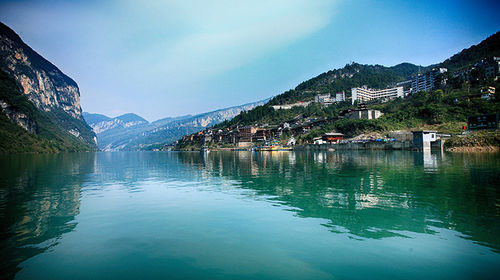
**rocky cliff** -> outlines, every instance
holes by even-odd
[[[76,139],[69,140],[85,145],[92,149],[96,147],[96,136],[83,118],[80,103],[80,96],[78,85],[70,78],[24,43],[16,33],[4,24],[0,22],[0,70],[14,80],[16,88],[8,91],[13,99],[8,101],[6,96],[0,101],[1,111],[5,116],[31,134],[40,135],[36,117],[49,119],[52,124],[47,124],[57,126],[59,131],[52,136],[56,137],[62,131],[71,135]],[[41,113],[34,114],[31,108],[29,113],[24,111],[27,107],[20,108],[14,103],[20,99],[15,97],[18,91]],[[8,78],[4,78],[4,82],[9,83]],[[67,146],[68,150],[73,150]]]
[[[5,25],[0,22],[0,47],[1,69],[14,77],[21,87],[22,91],[36,107],[45,111],[49,111],[60,108],[74,118],[81,119],[80,95],[77,83],[64,74],[55,66],[26,45],[16,33]]]

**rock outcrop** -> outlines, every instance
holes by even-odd
[[[6,101],[0,100],[0,111],[4,113],[7,117],[9,119],[21,127],[25,130],[33,134],[36,134],[37,128],[35,121],[31,119],[28,115],[14,108],[9,104]]]
[[[78,86],[75,81],[66,75],[55,66],[37,53],[22,41],[22,39],[12,30],[1,22],[0,25],[0,69],[14,79],[21,93],[39,110],[47,113],[47,117],[52,120],[55,124],[72,135],[76,138],[91,146],[95,147],[96,145],[94,134],[83,118],[80,103],[80,94]],[[11,109],[8,103],[3,101],[2,108],[7,117],[28,131],[35,134],[37,133],[36,126],[28,116]]]
[[[77,83],[67,76],[51,63],[42,57],[23,42],[20,37],[4,24],[0,23],[0,49],[1,69],[14,77],[21,87],[22,91],[36,107],[45,111],[50,111],[57,108],[62,109],[71,116],[78,119],[82,118],[80,103],[80,95]]]

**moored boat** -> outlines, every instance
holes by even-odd
[[[289,151],[293,149],[290,147],[284,146],[280,144],[276,141],[273,141],[271,144],[255,147],[255,151]]]

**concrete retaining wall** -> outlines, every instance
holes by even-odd
[[[412,142],[360,142],[358,143],[351,143],[329,144],[312,144],[300,145],[294,146],[294,150],[301,150],[322,151],[326,151],[330,149],[341,150],[411,150],[413,146]]]

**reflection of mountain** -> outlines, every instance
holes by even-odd
[[[497,155],[483,155],[463,157],[459,155],[446,155],[445,159],[437,155],[432,155],[433,166],[430,170],[423,153],[399,152],[345,152],[323,153],[252,153],[212,153],[203,158],[197,153],[179,153],[178,157],[185,165],[202,167],[214,176],[222,176],[241,182],[241,187],[250,190],[259,197],[268,198],[280,204],[288,206],[299,216],[325,219],[325,226],[330,227],[333,232],[348,232],[356,238],[381,238],[393,236],[408,236],[406,232],[423,233],[433,233],[433,227],[454,229],[469,238],[499,250],[497,234],[500,230],[498,219],[500,215],[496,201],[500,198],[500,191],[496,186],[500,176],[497,171],[500,167],[500,163]],[[465,165],[467,172],[463,172]]]
[[[95,153],[83,153],[81,154],[30,155],[16,155],[0,158],[0,196],[1,252],[1,265],[0,270],[3,277],[11,279],[19,268],[17,266],[25,260],[46,250],[55,244],[62,234],[72,231],[77,225],[71,221],[79,214],[81,185],[87,174],[92,171],[95,158]]]

